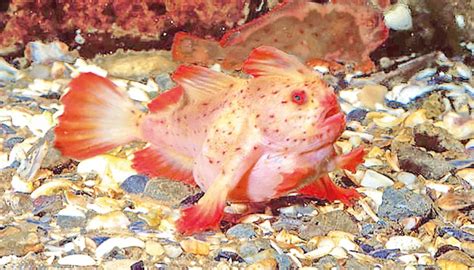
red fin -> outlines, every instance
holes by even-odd
[[[192,101],[201,101],[210,99],[242,82],[240,79],[232,77],[223,73],[206,68],[197,66],[188,66],[182,65],[173,73],[172,77],[174,81],[184,88],[187,97]]]
[[[228,192],[227,187],[224,182],[220,181],[220,182],[214,182],[206,192],[204,196],[199,200],[197,204],[182,210],[181,214],[181,218],[177,221],[176,226],[179,232],[186,235],[192,234],[208,230],[214,230],[219,228],[219,225],[224,215],[224,209],[226,202]]]
[[[246,61],[244,62],[242,70],[246,73],[256,77],[261,76],[287,76],[290,74],[297,74],[301,75],[306,74],[312,74],[313,72],[308,69],[297,57],[286,53],[273,47],[267,46],[260,46],[252,51]]]
[[[361,146],[344,155],[338,156],[336,160],[336,166],[339,168],[343,169],[348,170],[354,173],[356,172],[356,169],[359,164],[363,163],[364,159],[365,152],[363,146]]]
[[[148,104],[148,107],[151,112],[154,112],[162,110],[168,107],[169,105],[177,103],[181,98],[183,94],[183,90],[184,91],[182,87],[177,86],[167,91],[162,93]]]
[[[278,186],[276,190],[276,194],[281,195],[287,194],[287,193],[292,191],[297,187],[303,182],[305,178],[309,177],[314,174],[314,170],[309,168],[297,168],[293,173],[287,174],[282,174],[283,179],[279,186]]]
[[[140,173],[155,177],[162,177],[178,181],[181,181],[191,185],[196,185],[193,178],[192,171],[192,161],[187,157],[178,156],[176,153],[172,158],[170,154],[167,155],[158,150],[151,147],[147,147],[135,153],[132,167]]]
[[[318,180],[300,189],[298,193],[305,195],[312,196],[316,198],[328,200],[330,202],[338,200],[348,206],[352,206],[353,204],[352,200],[356,200],[360,198],[360,194],[356,190],[352,189],[346,189],[338,186],[334,184],[327,174]]]
[[[129,142],[140,137],[140,126],[142,114],[128,98],[126,94],[118,89],[110,80],[92,73],[82,73],[71,81],[69,85],[70,89],[60,100],[64,105],[64,112],[59,118],[59,123],[55,129],[55,147],[59,149],[63,155],[78,159],[85,159],[108,151],[118,146]]]

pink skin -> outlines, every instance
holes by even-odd
[[[133,167],[140,173],[173,179],[199,185],[206,192],[196,205],[183,210],[176,227],[182,233],[189,234],[217,227],[222,217],[226,201],[253,202],[265,201],[305,187],[304,193],[331,200],[340,199],[347,204],[358,194],[354,191],[347,191],[334,186],[326,174],[337,167],[355,169],[355,163],[362,161],[363,150],[344,156],[336,156],[332,145],[344,130],[345,122],[334,93],[318,75],[299,62],[297,58],[271,47],[262,46],[254,50],[244,64],[243,71],[254,76],[249,79],[234,77],[200,67],[180,66],[172,76],[179,86],[161,95],[149,104],[150,113],[141,113],[126,96],[107,79],[89,73],[81,75],[71,83],[71,89],[62,100],[65,105],[65,111],[56,130],[56,145],[64,154],[76,158],[86,158],[103,153],[125,143],[135,140],[149,142],[149,146],[135,153]],[[81,113],[84,108],[88,108],[87,113]],[[101,91],[95,91],[99,85]]]

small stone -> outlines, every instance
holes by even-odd
[[[363,122],[368,112],[367,110],[357,108],[349,112],[346,118],[347,122],[354,121]]]
[[[447,131],[445,129],[434,126],[430,124],[424,124],[415,126],[413,133],[414,133],[414,139],[417,146],[422,147],[430,151],[440,152],[444,152],[448,150],[461,153],[464,151],[464,146],[457,140]]]
[[[126,215],[120,211],[116,211],[105,214],[94,216],[88,223],[86,228],[88,231],[99,230],[125,229],[130,225],[130,222]]]
[[[279,254],[275,256],[275,258],[278,264],[278,269],[281,270],[288,270],[292,269],[292,262],[290,258],[285,254]]]
[[[58,212],[56,221],[57,225],[61,227],[62,228],[67,228],[82,227],[85,225],[86,221],[86,217],[84,213],[80,210],[76,208],[73,206],[67,206],[66,208]]]
[[[388,187],[383,193],[382,202],[378,210],[378,214],[377,215],[383,218],[387,218],[393,221],[399,221],[405,218],[414,216],[425,217],[428,215],[431,209],[431,203],[429,199],[422,195],[413,192],[406,188],[398,189],[398,190],[392,187]]]
[[[165,245],[164,247],[165,253],[168,257],[172,258],[176,258],[180,256],[183,252],[183,249],[182,251],[181,247],[174,245]]]
[[[390,249],[398,249],[402,251],[403,252],[407,252],[414,251],[422,247],[422,242],[417,238],[409,236],[394,236],[389,239],[385,245],[385,248]]]
[[[150,255],[153,256],[159,256],[163,255],[165,251],[162,245],[159,243],[155,241],[150,241],[152,240],[145,242],[145,252]]]
[[[358,97],[361,102],[363,106],[371,110],[375,110],[377,104],[382,105],[384,104],[385,95],[386,95],[388,91],[386,87],[382,85],[365,85],[358,94]]]
[[[384,20],[386,25],[391,29],[399,31],[400,30],[408,30],[412,28],[412,20],[410,8],[407,5],[403,4],[395,4],[390,7],[384,14]]]
[[[368,187],[376,189],[380,187],[387,187],[393,185],[394,183],[391,179],[375,171],[371,170],[367,170],[362,180],[361,181],[361,185],[365,187]]]
[[[321,236],[326,234],[331,231],[343,231],[354,234],[358,234],[358,227],[356,223],[351,215],[343,211],[334,211],[327,213],[318,215],[314,217],[311,221],[304,225],[299,228],[299,236],[304,239],[308,240],[316,236]]]
[[[11,150],[16,144],[21,143],[25,140],[23,137],[11,137],[9,138],[3,142],[3,147],[8,150]]]
[[[470,68],[466,65],[462,63],[456,63],[455,66],[456,71],[458,76],[463,79],[468,80],[470,80],[472,76],[472,72],[471,68]]]
[[[143,193],[145,189],[147,183],[149,179],[147,176],[141,175],[133,175],[129,177],[119,186],[125,191],[128,193],[136,194]]]
[[[443,270],[468,270],[469,268],[470,267],[462,263],[444,259],[440,259],[442,260],[437,260],[436,264]]]
[[[252,224],[237,224],[229,229],[226,233],[227,237],[231,238],[246,239],[250,239],[256,237],[257,235],[254,228],[253,228]]]
[[[185,252],[188,253],[199,255],[204,255],[204,256],[208,255],[210,250],[210,246],[209,243],[201,241],[191,238],[192,239],[188,239],[181,241],[180,245]]]
[[[218,253],[218,254],[214,259],[214,260],[219,261],[224,260],[236,262],[244,262],[243,258],[236,253],[232,251],[223,250]]]
[[[442,159],[435,157],[428,153],[410,145],[404,144],[397,149],[394,149],[396,144],[392,144],[392,152],[397,153],[398,158],[400,166],[402,170],[415,174],[415,175],[420,174],[424,177],[428,179],[440,179],[447,174],[453,169],[449,163]]]
[[[184,199],[190,195],[194,193],[192,188],[188,185],[181,182],[161,179],[153,179],[147,182],[145,189],[143,193],[144,195],[160,201],[166,202],[173,205],[178,205]]]
[[[14,129],[7,125],[3,123],[1,123],[0,126],[0,135],[9,135],[16,134],[16,131]]]
[[[403,183],[408,186],[411,185],[412,185],[417,181],[417,177],[413,174],[406,172],[399,172],[397,175],[397,180]]]

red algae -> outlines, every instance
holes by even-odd
[[[388,38],[388,31],[383,22],[382,9],[387,6],[387,1],[380,0],[378,5],[374,6],[362,0],[341,0],[336,3],[321,4],[299,0],[282,2],[265,15],[237,28],[230,30],[218,42],[214,40],[202,39],[187,33],[176,33],[172,49],[174,59],[181,62],[205,65],[220,63],[226,69],[239,69],[251,50],[262,45],[270,45],[295,55],[310,64],[321,60],[355,65],[357,70],[368,71],[373,69],[374,65],[370,59],[369,54],[382,44]]]

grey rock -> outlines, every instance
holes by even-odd
[[[435,157],[428,153],[416,147],[414,147],[408,144],[402,144],[397,147],[396,144],[392,144],[392,149],[397,155],[399,160],[400,168],[405,171],[410,172],[416,175],[421,175],[428,179],[434,179],[436,180],[441,178],[451,171],[454,168],[448,162],[443,159]]]
[[[129,177],[121,184],[121,188],[128,193],[132,193],[136,194],[141,193],[145,190],[146,185],[148,181],[149,180],[147,176],[141,175],[133,175]]]
[[[181,182],[163,179],[152,179],[147,182],[144,192],[143,191],[144,195],[150,197],[154,199],[168,203],[172,205],[179,205],[180,202],[188,196],[194,194],[195,192],[191,187]]]
[[[413,192],[406,188],[403,188],[398,190],[391,187],[389,187],[384,191],[382,199],[382,203],[378,210],[378,216],[382,218],[387,218],[393,221],[399,221],[405,218],[414,216],[421,217],[426,217],[430,213],[431,207],[431,201],[427,197]]]
[[[16,144],[23,142],[25,139],[23,137],[19,137],[17,136],[15,137],[11,137],[4,141],[3,146],[5,149],[9,149],[9,150],[13,148]]]
[[[56,221],[57,225],[61,227],[62,228],[67,228],[84,227],[86,223],[86,219],[84,217],[74,216],[66,216],[58,215]]]
[[[352,218],[349,214],[342,211],[334,211],[325,214],[319,215],[313,218],[309,223],[305,224],[300,228],[299,233],[300,237],[309,240],[315,236],[326,235],[330,231],[337,230],[344,231],[355,234],[358,233],[358,227],[356,222]]]
[[[246,239],[250,239],[256,237],[257,235],[252,225],[253,224],[237,224],[229,229],[226,233],[227,237],[232,238]]]
[[[290,258],[285,254],[279,254],[275,256],[275,258],[278,264],[278,269],[281,270],[287,270],[292,269],[292,262]]]

